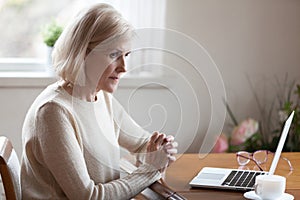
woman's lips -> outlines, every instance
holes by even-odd
[[[120,77],[109,77],[109,79],[114,80],[112,81],[118,82],[119,78]]]
[[[119,77],[110,77],[108,78],[115,79],[119,79]]]

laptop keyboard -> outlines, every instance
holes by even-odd
[[[250,189],[254,187],[255,182],[255,178],[256,176],[266,174],[266,172],[261,172],[243,171],[239,171],[233,170],[222,184],[223,185],[237,187],[241,187],[248,188]]]

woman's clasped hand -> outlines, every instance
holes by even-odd
[[[149,141],[147,144],[146,162],[162,172],[172,163],[176,160],[175,154],[177,153],[177,149],[178,143],[174,141],[174,137],[171,135],[166,136],[165,134],[157,132],[154,132]]]

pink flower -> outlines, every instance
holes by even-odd
[[[228,148],[228,140],[225,134],[222,133],[218,138],[217,136],[216,143],[217,144],[215,144],[213,149],[212,152],[216,153],[220,153],[225,152]]]
[[[257,121],[250,118],[249,118],[245,120],[236,127],[234,129],[231,136],[231,144],[234,145],[239,145],[243,143],[250,137],[255,133],[257,132],[258,128],[258,123]]]

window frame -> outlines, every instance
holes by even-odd
[[[111,4],[113,6],[123,14],[125,18],[132,22],[136,28],[147,27],[164,27],[164,23],[165,12],[165,8],[166,4],[165,0],[154,0],[150,2],[146,2],[142,1],[138,0],[132,0],[129,2],[123,2],[123,0],[105,0],[100,2],[102,2]],[[0,74],[11,74],[16,73],[16,77],[18,74],[27,75],[31,77],[30,73],[37,74],[45,73],[47,77],[48,76],[53,77],[54,75],[50,73],[48,69],[49,65],[47,60],[49,56],[47,54],[45,59],[37,58],[30,58],[4,57],[0,58]],[[131,12],[132,6],[136,10],[141,10],[138,8],[143,8],[147,13],[147,15],[152,16],[159,8],[159,14],[154,15],[156,18],[148,18],[146,19],[134,16],[131,14],[137,12]],[[86,2],[83,0],[78,0],[80,6],[83,2],[85,6],[101,1],[95,0],[90,0]],[[155,74],[155,76],[159,74],[153,70],[151,76],[151,72],[147,72],[150,77]],[[143,14],[145,12],[139,12],[139,14]],[[144,6],[145,2],[148,6]],[[130,74],[127,78],[131,78]],[[144,9],[148,7],[150,9]],[[27,72],[29,73],[22,73]]]

